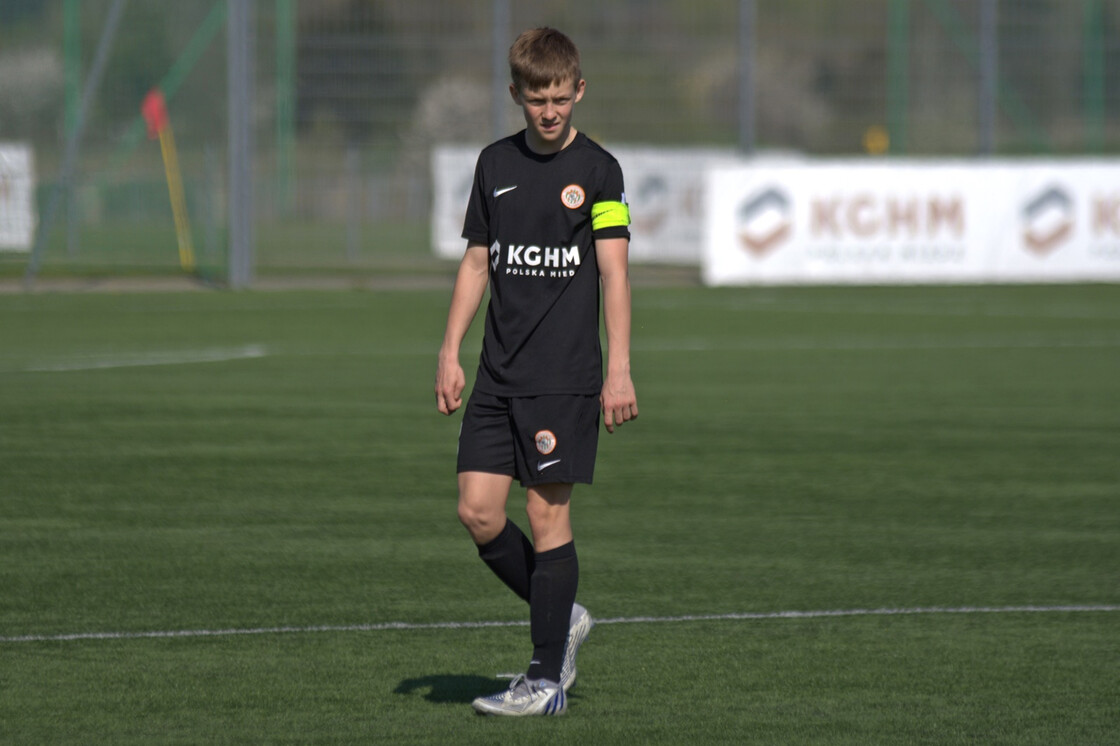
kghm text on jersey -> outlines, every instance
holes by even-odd
[[[560,270],[579,266],[581,260],[578,245],[574,245],[569,248],[563,247],[559,248],[518,245],[510,244],[508,248],[506,265],[508,274],[517,274],[513,270],[519,268],[534,268],[546,270]]]

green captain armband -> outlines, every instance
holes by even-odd
[[[604,228],[623,226],[628,226],[630,222],[629,206],[624,202],[614,201],[596,202],[592,207],[592,230],[598,230]]]

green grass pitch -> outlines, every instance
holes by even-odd
[[[583,648],[567,717],[524,722],[476,717],[468,701],[505,685],[495,675],[524,668],[530,650],[525,626],[423,626],[527,619],[527,610],[483,567],[455,517],[454,458],[458,419],[436,414],[431,382],[448,301],[448,291],[0,295],[0,743],[775,744],[1105,744],[1120,737],[1120,286],[745,289],[635,288],[633,362],[642,416],[602,441],[595,486],[576,490],[574,520],[582,565],[580,600],[603,620]],[[463,363],[473,373],[481,324],[475,324]],[[524,525],[522,501],[515,491],[510,513]],[[910,612],[783,616],[782,612],[860,612]]]

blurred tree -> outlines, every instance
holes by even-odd
[[[29,20],[40,21],[47,15],[47,0],[4,0],[0,5],[0,25],[14,24]]]

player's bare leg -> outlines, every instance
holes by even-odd
[[[530,487],[527,492],[527,509],[535,547],[534,566],[530,581],[530,627],[534,650],[527,676],[530,681],[541,680],[561,684],[564,656],[578,583],[578,564],[570,521],[571,484],[548,484]]]
[[[529,520],[535,548],[538,553],[551,550],[571,542],[573,538],[570,520],[570,500],[573,488],[572,484],[548,484],[528,488],[526,510]]]
[[[459,494],[458,509],[458,517],[476,544],[481,546],[495,539],[502,531],[506,523],[506,503],[513,479],[509,476],[480,472],[463,472],[458,475]]]
[[[529,488],[527,508],[537,552],[560,548],[573,542],[573,535],[570,520],[570,502],[573,486],[569,484],[552,484]],[[572,685],[577,676],[576,657],[580,646],[587,637],[593,625],[591,616],[583,605],[572,602],[559,682],[566,692]],[[574,565],[578,574],[578,564]]]
[[[534,646],[534,656],[526,676],[518,680],[508,691],[476,699],[474,703],[475,710],[497,714],[561,714],[566,707],[564,694],[575,680],[575,653],[591,629],[591,620],[584,607],[574,604],[578,570],[571,530],[569,509],[572,485],[560,484],[529,488],[527,507],[534,539],[533,545],[506,516],[506,504],[512,481],[509,477],[477,472],[466,472],[459,475],[459,518],[479,547],[480,556],[509,587],[530,602],[531,628]]]

